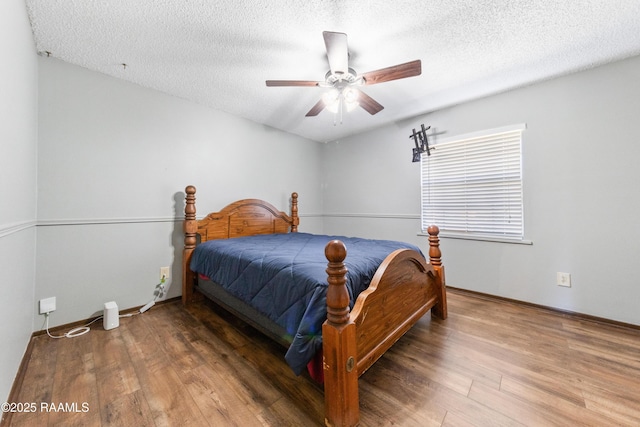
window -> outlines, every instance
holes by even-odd
[[[422,229],[425,233],[428,226],[434,224],[439,227],[443,236],[494,240],[523,241],[523,205],[521,159],[521,145],[522,135],[525,125],[518,125],[444,140],[433,144],[434,149],[429,156],[423,155],[421,161],[422,203]]]

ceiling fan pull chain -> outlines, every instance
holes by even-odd
[[[340,123],[342,126],[343,121],[343,111],[344,99],[341,91],[339,95],[338,100],[338,110],[335,116],[334,117],[334,126],[336,126],[336,118],[339,114]]]

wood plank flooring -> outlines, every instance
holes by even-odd
[[[640,330],[600,323],[542,309],[455,291],[448,291],[449,319],[442,321],[425,316],[360,379],[361,426],[577,426],[640,426]],[[33,349],[16,403],[36,403],[36,412],[5,414],[3,425],[20,426],[72,425],[93,426],[284,426],[323,426],[323,390],[306,376],[295,377],[283,360],[284,349],[218,308],[200,302],[186,309],[178,302],[156,306],[144,314],[121,319],[120,327],[106,332],[98,324],[88,334],[70,339],[51,339],[45,335],[34,338]],[[71,411],[42,410],[41,403],[76,404]]]

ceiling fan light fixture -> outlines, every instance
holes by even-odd
[[[337,113],[339,110],[341,99],[341,93],[337,88],[332,88],[325,92],[322,97],[324,103],[327,110],[333,113]]]
[[[346,87],[342,92],[342,95],[346,103],[357,103],[358,97],[358,91],[350,87]]]
[[[359,105],[360,104],[356,101],[354,102],[345,102],[345,105],[347,112],[351,112],[355,110]]]
[[[334,87],[323,94],[322,99],[327,110],[335,114],[340,112],[343,107],[347,112],[351,112],[359,106],[358,97],[358,91],[348,86],[347,87],[340,89]]]
[[[359,92],[355,89],[351,87],[347,87],[343,89],[343,90],[341,95],[345,105],[347,111],[350,112],[356,109],[359,105],[358,99]]]

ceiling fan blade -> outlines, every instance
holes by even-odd
[[[325,104],[323,100],[321,99],[322,100],[318,101],[306,115],[306,117],[316,116],[325,108]]]
[[[364,79],[366,85],[376,84],[399,79],[421,75],[421,60],[415,60],[410,62],[409,62],[381,69],[361,74]]]
[[[321,82],[314,81],[292,80],[266,80],[266,86],[271,87],[297,86],[317,86]]]
[[[344,33],[324,31],[323,33],[329,65],[332,75],[348,74],[348,54],[347,35]]]
[[[372,115],[374,115],[384,109],[384,107],[368,95],[361,91],[358,91],[358,101],[360,106]]]

